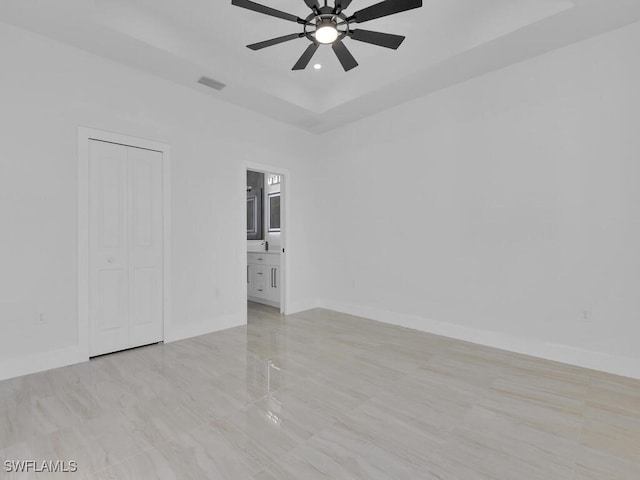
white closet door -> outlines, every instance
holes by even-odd
[[[90,264],[89,275],[91,350],[91,356],[128,348],[129,334],[129,293],[127,189],[127,147],[103,142],[91,141],[89,173],[90,179],[89,204],[89,222]]]
[[[162,153],[98,141],[91,141],[89,147],[89,273],[90,355],[94,356],[163,340],[162,281]]]
[[[129,281],[131,293],[130,298],[130,337],[131,347],[157,342],[163,340],[163,292],[162,288],[163,268],[163,229],[162,192],[162,153],[153,151],[134,148],[128,148],[129,183],[130,189],[129,201],[130,237],[130,260]]]

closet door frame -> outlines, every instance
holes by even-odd
[[[162,200],[163,208],[163,276],[162,280],[163,304],[163,328],[165,341],[171,338],[171,186],[171,150],[169,145],[153,141],[121,134],[84,127],[78,127],[78,215],[77,219],[78,229],[78,256],[77,260],[78,268],[78,344],[83,356],[88,360],[90,355],[89,294],[89,163],[89,145],[92,140],[102,141],[137,148],[157,151],[162,153],[163,159],[162,186],[163,196]]]

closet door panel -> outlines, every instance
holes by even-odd
[[[123,349],[129,347],[129,281],[127,179],[127,147],[104,142],[90,141],[89,181],[89,278],[90,352],[92,356]]]
[[[131,323],[131,346],[141,345],[158,342],[163,339],[163,291],[162,287],[163,269],[163,251],[162,154],[158,152],[134,148],[128,148],[128,156],[130,195],[130,209],[129,213],[130,227],[130,271],[131,299],[130,313]]]

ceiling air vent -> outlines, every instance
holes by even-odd
[[[197,82],[201,84],[219,91],[223,90],[226,86],[226,84],[205,76],[202,76]]]

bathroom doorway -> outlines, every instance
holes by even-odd
[[[287,284],[287,273],[288,267],[286,255],[287,202],[288,172],[276,168],[248,165],[246,169],[246,259],[247,299],[248,305],[271,307],[271,311],[286,314]]]

